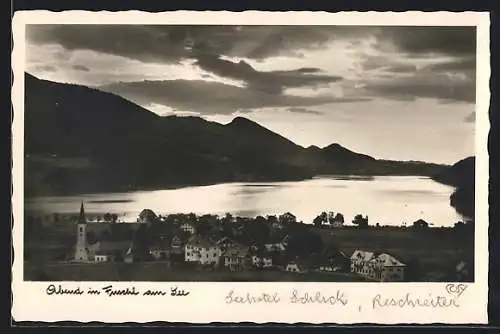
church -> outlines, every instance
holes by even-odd
[[[86,220],[83,202],[82,202],[78,219],[76,224],[77,228],[77,236],[74,255],[73,262],[88,263],[99,263],[115,261],[133,262],[133,242],[128,240],[114,241],[99,240],[92,244],[87,241],[87,234],[89,230],[89,225]]]

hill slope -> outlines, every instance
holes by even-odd
[[[237,117],[231,123],[224,125],[195,117],[161,117],[116,95],[82,86],[45,81],[26,74],[25,91],[25,183],[27,196],[62,193],[113,191],[144,188],[158,188],[232,181],[256,181],[295,180],[309,178],[317,174],[376,174],[431,175],[443,170],[443,166],[413,162],[404,162],[377,160],[369,156],[350,151],[336,143],[322,149],[316,147],[304,148],[248,119]]]
[[[444,184],[450,185],[456,188],[454,192],[450,197],[450,203],[457,211],[459,213],[469,219],[473,218],[475,214],[475,157],[468,157],[456,163],[433,177],[435,180]]]

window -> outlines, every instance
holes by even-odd
[[[83,227],[80,227],[79,229],[80,233],[83,233]]]

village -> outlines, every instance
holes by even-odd
[[[344,218],[341,213],[323,212],[310,224],[300,223],[292,213],[273,216],[251,218],[235,217],[229,214],[219,217],[215,215],[173,214],[166,216],[158,215],[149,209],[144,209],[138,216],[136,222],[119,222],[116,215],[106,214],[103,221],[87,220],[83,202],[77,219],[71,224],[73,231],[62,256],[48,261],[48,265],[77,269],[79,265],[89,268],[121,263],[132,267],[142,264],[155,264],[164,271],[182,273],[185,280],[197,281],[199,277],[216,277],[215,274],[223,274],[224,280],[239,279],[266,280],[270,277],[278,281],[282,275],[284,280],[363,281],[396,282],[412,281],[430,277],[423,266],[413,257],[398,258],[390,252],[391,247],[370,247],[369,242],[347,244],[345,240],[351,235],[373,234],[373,229],[384,230],[378,226],[368,226],[368,216],[356,215],[351,226],[344,224]],[[471,264],[465,255],[452,260],[435,280],[444,279],[471,280]],[[426,230],[433,230],[426,221],[418,220],[407,230],[418,238],[425,238]],[[453,235],[464,235],[467,224],[459,222],[451,231]],[[391,233],[387,227],[384,234],[399,233],[400,228]],[[435,261],[438,254],[430,254],[430,261]],[[438,235],[437,242],[447,242]],[[425,250],[418,249],[413,251],[418,254]],[[410,248],[404,254],[412,253]]]

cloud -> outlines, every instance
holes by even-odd
[[[58,69],[54,66],[50,65],[39,65],[34,67],[37,71],[48,72],[56,72],[57,70]]]
[[[475,72],[476,62],[475,57],[466,57],[464,58],[459,58],[449,61],[438,62],[430,65],[426,68],[430,70],[441,71],[464,71]]]
[[[323,113],[318,111],[305,108],[301,107],[290,107],[292,108],[288,108],[287,111],[293,113],[314,114],[312,115],[322,115]]]
[[[132,82],[126,90],[136,89],[140,80],[159,81],[163,80],[176,81],[175,88],[184,87],[181,93],[188,90],[182,79],[219,82],[224,87],[230,85],[232,104],[241,101],[245,105],[272,105],[287,106],[290,99],[298,103],[308,103],[312,100],[347,102],[351,99],[379,96],[399,100],[412,100],[419,97],[431,97],[441,100],[454,100],[470,102],[475,101],[475,60],[476,40],[474,27],[449,27],[339,26],[242,26],[104,25],[27,25],[27,44],[47,47],[47,53],[53,53],[52,59],[44,62],[45,57],[32,53],[29,67],[49,65],[60,70],[51,77],[88,84],[99,85],[123,81]],[[226,110],[230,107],[215,86],[196,83],[196,87],[210,90],[216,97],[204,97],[207,103],[214,103],[214,107],[195,105],[206,110],[219,107]],[[264,100],[250,102],[249,97]],[[42,71],[49,78],[51,71]],[[195,91],[197,95],[204,96],[204,92]]]
[[[410,55],[436,54],[447,55],[474,55],[476,51],[476,31],[475,27],[459,26],[454,27],[410,26],[402,26],[398,27],[383,27],[377,37],[376,47],[384,49],[390,44],[400,51]]]
[[[89,72],[90,70],[89,68],[83,65],[76,64],[72,66],[73,69],[78,71]]]
[[[475,122],[476,114],[474,110],[473,112],[472,112],[464,118],[464,122],[467,123],[473,123]]]
[[[271,71],[261,72],[254,69],[251,65],[244,61],[234,62],[214,56],[208,55],[201,55],[194,64],[199,66],[202,69],[220,76],[244,81],[252,88],[265,91],[271,93],[280,93],[285,88],[291,87],[312,86],[320,84],[341,81],[343,77],[331,75],[311,74],[321,71],[315,68],[303,68],[295,70],[277,71]]]
[[[415,98],[430,98],[459,101],[473,103],[475,102],[475,81],[467,76],[455,75],[448,73],[430,74],[427,72],[417,72],[412,75],[401,77],[396,77],[385,79],[372,80],[365,85],[364,89],[377,95],[398,100],[405,99],[411,100]]]
[[[218,26],[187,25],[183,26],[169,25],[156,25],[152,26],[138,25],[83,25],[27,25],[27,40],[36,44],[59,44],[68,50],[86,49],[123,56],[138,60],[145,61],[175,62],[182,58],[191,57],[193,53],[205,53],[215,55],[223,55],[255,59],[262,59],[273,56],[282,55],[299,56],[304,50],[319,49],[326,43],[335,39],[371,35],[378,27],[346,26]]]
[[[232,114],[238,110],[253,109],[265,107],[293,107],[319,105],[336,101],[331,97],[324,96],[310,97],[303,97],[269,93],[259,90],[234,86],[216,82],[209,82],[201,80],[167,80],[165,81],[144,81],[115,83],[98,87],[102,90],[120,95],[140,105],[145,106],[155,104],[167,106],[171,108],[201,113],[205,115],[222,114]]]

